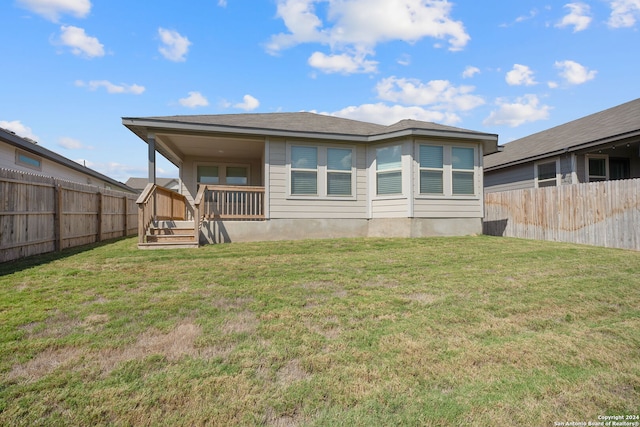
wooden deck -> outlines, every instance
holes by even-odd
[[[198,247],[200,243],[200,230],[203,221],[220,220],[249,221],[265,220],[264,205],[265,187],[245,186],[222,186],[204,185],[200,187],[192,207],[182,194],[149,183],[138,199],[139,219],[138,218],[139,234],[138,248],[146,249]]]

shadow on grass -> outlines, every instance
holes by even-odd
[[[130,236],[126,236],[107,240],[100,242],[65,249],[60,251],[34,255],[6,262],[0,263],[0,276],[11,274],[34,267],[44,265],[54,261],[60,260],[81,253],[98,248],[110,245],[120,241],[133,238]]]

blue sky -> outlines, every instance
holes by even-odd
[[[1,73],[0,126],[36,140],[43,146],[123,182],[132,176],[147,176],[146,145],[121,124],[121,117],[310,111],[386,124],[410,117],[499,135],[501,144],[640,97],[640,0],[531,1],[477,0],[158,0],[151,2],[113,0],[6,0],[0,3]],[[158,176],[177,176],[177,169],[167,162],[159,162]]]

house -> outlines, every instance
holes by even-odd
[[[102,188],[134,193],[135,191],[124,184],[60,155],[41,146],[31,139],[20,137],[8,130],[0,128],[0,168],[56,178],[67,181],[90,185]]]
[[[501,147],[502,151],[486,156],[484,160],[484,183],[486,192],[491,192],[564,185],[597,181],[640,178],[640,98],[623,104],[511,142]]]
[[[122,123],[148,145],[149,184],[138,200],[142,215],[139,222],[140,248],[171,240],[177,245],[236,241],[371,236],[400,236],[465,235],[482,232],[483,202],[483,155],[497,151],[497,135],[478,132],[421,121],[407,120],[388,126],[305,112],[284,113],[175,116],[165,117],[123,118]],[[154,185],[156,151],[179,168],[181,187],[179,193],[169,192]]]
[[[170,190],[176,191],[180,191],[180,184],[179,179],[175,178],[161,178],[157,177],[156,180],[156,184]],[[148,178],[132,177],[127,180],[125,184],[129,187],[135,190],[139,193],[143,191],[148,183]]]

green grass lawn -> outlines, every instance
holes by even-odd
[[[266,426],[405,425],[553,425],[557,422],[589,422],[601,416],[640,414],[640,252],[482,236],[461,238],[325,240],[214,245],[197,249],[141,251],[132,239],[0,265],[0,425],[262,425]]]

